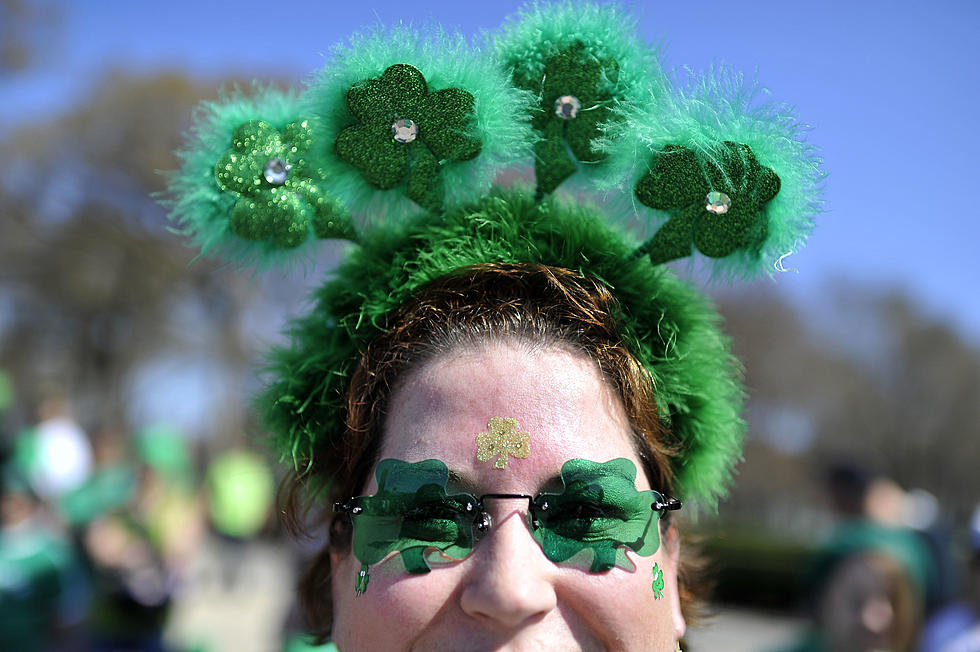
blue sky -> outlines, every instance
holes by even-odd
[[[975,124],[980,98],[977,67],[980,62],[980,42],[973,33],[980,22],[980,3],[972,0],[802,2],[762,0],[740,3],[718,0],[682,2],[657,1],[630,4],[638,14],[645,39],[664,42],[667,68],[686,66],[699,70],[719,61],[759,78],[777,100],[794,104],[804,121],[814,127],[809,139],[823,150],[828,177],[825,196],[827,208],[806,248],[789,262],[801,272],[777,277],[779,288],[801,304],[819,296],[819,289],[836,280],[905,290],[934,317],[951,323],[980,347],[980,296],[975,248],[980,242],[977,195],[980,131]],[[331,45],[367,23],[435,20],[470,35],[495,27],[521,3],[510,0],[495,2],[380,1],[283,3],[250,0],[222,3],[182,0],[150,2],[80,0],[60,3],[66,22],[45,67],[28,75],[3,79],[0,88],[0,135],[19,124],[56,115],[80,100],[106,70],[149,71],[178,68],[206,80],[236,75],[261,79],[275,75],[301,80],[321,64]]]

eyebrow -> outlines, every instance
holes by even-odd
[[[447,486],[447,489],[451,487],[453,491],[461,491],[475,496],[478,492],[476,483],[469,477],[465,477],[453,469],[449,469],[449,474]]]

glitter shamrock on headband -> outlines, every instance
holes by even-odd
[[[635,38],[632,18],[614,6],[600,6],[579,2],[575,7],[537,4],[527,8],[519,21],[508,25],[495,40],[496,49],[505,66],[513,71],[513,84],[534,94],[530,115],[536,138],[533,161],[537,196],[543,198],[571,179],[590,179],[602,173],[608,152],[602,145],[603,134],[627,118],[630,107],[643,102],[652,93],[659,97],[665,93],[666,83],[654,54]]]
[[[540,194],[550,193],[578,169],[578,163],[595,164],[606,156],[593,146],[593,141],[600,136],[600,125],[609,119],[612,96],[605,88],[618,77],[618,63],[614,60],[583,57],[584,46],[577,42],[567,49],[556,53],[546,61],[540,78],[532,78],[515,75],[515,83],[520,87],[540,93],[541,108],[532,114],[532,123],[542,138],[535,146],[535,173]]]
[[[465,161],[475,158],[481,151],[481,141],[470,134],[469,124],[473,119],[474,95],[460,88],[448,88],[430,92],[422,73],[411,65],[397,64],[386,69],[380,78],[359,82],[350,88],[346,96],[347,107],[358,122],[342,130],[336,139],[336,151],[342,159],[359,170],[369,184],[381,190],[397,187],[404,181],[406,194],[419,205],[431,210],[442,208],[444,192],[440,173],[441,161]]]
[[[690,255],[692,243],[701,253],[714,258],[722,258],[744,248],[761,246],[768,234],[764,208],[780,191],[780,179],[772,169],[762,166],[748,145],[727,141],[723,143],[725,167],[711,161],[702,163],[692,149],[670,145],[656,158],[651,172],[640,179],[635,188],[635,195],[644,204],[652,208],[671,211],[672,217],[645,246],[654,265]]]
[[[325,195],[318,185],[322,171],[308,165],[307,157],[314,136],[310,121],[305,119],[287,124],[281,131],[260,120],[250,120],[236,129],[232,139],[232,148],[221,157],[215,168],[215,178],[222,189],[239,197],[231,213],[230,229],[244,239],[259,242],[270,241],[273,246],[284,249],[295,248],[307,240],[311,229],[317,238],[351,238],[354,234],[345,209],[337,200]]]

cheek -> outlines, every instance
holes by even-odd
[[[579,615],[611,650],[674,650],[673,641],[674,624],[672,599],[677,588],[665,571],[662,598],[655,597],[653,567],[656,562],[661,572],[666,565],[659,554],[646,558],[630,555],[636,567],[635,571],[630,572],[617,568],[602,574],[580,573],[575,584],[577,596],[568,602],[575,605]]]
[[[425,629],[451,600],[454,587],[458,580],[452,568],[438,568],[426,574],[418,575],[407,574],[398,555],[370,567],[370,577],[367,590],[359,596],[355,596],[354,583],[361,564],[351,555],[346,555],[334,566],[333,583],[334,609],[334,639],[340,650],[405,650]]]
[[[605,649],[673,652],[674,628],[672,605],[677,590],[672,569],[665,571],[669,562],[659,553],[647,558],[629,554],[637,569],[631,572],[616,567],[607,573],[594,574],[565,567],[554,579],[558,605],[541,627],[553,627],[560,635],[570,631],[578,641],[600,641]],[[334,639],[341,650],[404,650],[459,618],[466,619],[459,607],[459,589],[464,583],[465,565],[440,567],[425,575],[408,575],[397,556],[372,566],[367,591],[359,597],[354,596],[354,580],[361,563],[348,554],[334,565]],[[663,573],[664,583],[662,598],[656,599],[653,588],[655,562]]]

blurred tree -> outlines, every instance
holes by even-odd
[[[883,324],[882,361],[871,368],[872,380],[881,393],[880,428],[873,433],[878,438],[874,444],[882,453],[894,478],[905,486],[922,486],[942,497],[944,504],[965,522],[980,496],[980,475],[976,472],[980,461],[980,354],[969,346],[949,325],[928,318],[902,294],[866,298],[878,321]],[[849,293],[841,297],[850,305],[863,298]]]
[[[51,50],[58,42],[53,36],[62,30],[62,9],[49,2],[30,2],[26,0],[0,0],[0,78],[7,75],[22,73],[35,67],[56,54]]]
[[[842,283],[811,305],[805,318],[777,294],[759,285],[719,298],[738,356],[743,360],[751,396],[747,413],[750,432],[738,482],[722,515],[733,520],[766,521],[773,528],[806,537],[826,524],[822,480],[823,465],[849,459],[892,478],[907,488],[919,487],[936,494],[947,513],[965,520],[980,495],[980,474],[975,473],[980,456],[980,353],[948,326],[928,317],[904,295]]]
[[[208,359],[242,377],[254,360],[252,348],[243,342],[242,317],[262,288],[245,274],[204,261],[189,265],[193,254],[168,228],[163,210],[150,196],[164,188],[165,179],[157,170],[175,168],[178,162],[173,154],[190,122],[192,109],[201,99],[215,96],[215,84],[196,83],[176,73],[140,79],[113,73],[93,91],[90,101],[51,123],[21,129],[2,144],[9,171],[0,180],[3,231],[0,244],[0,366],[12,372],[22,407],[35,403],[34,389],[52,383],[70,391],[86,425],[109,424],[119,428],[129,425],[126,385],[139,365],[155,354],[179,352]],[[230,417],[229,430],[242,432],[244,412],[240,401],[233,406],[214,405],[215,412]]]

